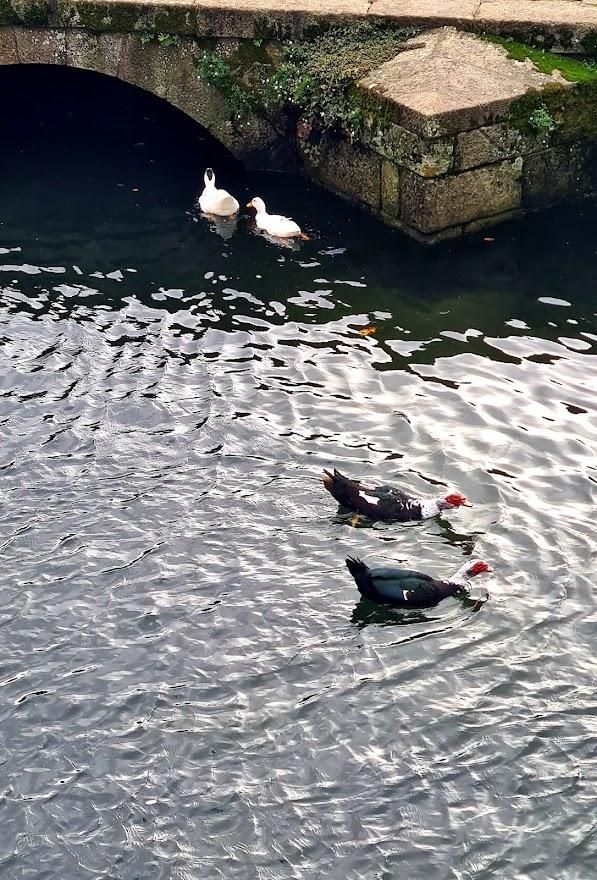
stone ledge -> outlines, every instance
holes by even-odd
[[[267,34],[271,36],[299,36],[311,28],[340,21],[368,18],[388,21],[400,26],[416,26],[427,28],[449,25],[481,32],[489,30],[525,38],[543,39],[552,48],[574,51],[588,41],[597,42],[597,4],[588,0],[0,0],[0,25],[82,27],[94,30],[130,31],[152,29],[159,32],[218,37],[254,38]]]

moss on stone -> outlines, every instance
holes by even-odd
[[[78,0],[55,0],[53,13],[51,19],[56,26],[76,26],[95,31],[128,33],[141,31],[145,32],[194,35],[197,30],[196,17],[190,7],[175,4],[161,5],[144,5],[134,0],[123,0],[117,4],[112,2],[108,3],[101,0],[87,0],[83,3]]]
[[[591,61],[586,61],[554,53],[507,38],[493,35],[485,35],[485,39],[493,43],[503,46],[507,51],[510,58],[519,61],[529,60],[540,72],[549,75],[557,71],[567,80],[571,82],[588,82],[597,81],[597,65]]]
[[[31,2],[26,2],[26,0],[0,0],[0,25],[24,25],[30,27],[37,27],[47,25],[50,20],[51,10],[50,3],[46,0],[31,0]]]
[[[19,20],[9,0],[0,0],[0,26],[6,26],[18,24]]]
[[[525,134],[538,134],[533,122],[537,110],[542,110],[553,120],[554,130],[551,137],[557,142],[565,142],[597,138],[597,80],[580,82],[572,89],[555,85],[538,92],[531,92],[511,104],[509,115],[509,125]]]
[[[49,24],[51,9],[48,0],[33,0],[33,2],[24,2],[24,0],[13,0],[12,4],[20,23],[29,27],[39,27]]]

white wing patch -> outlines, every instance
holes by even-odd
[[[368,495],[364,492],[363,491],[359,491],[359,496],[368,502],[369,504],[376,505],[378,504],[380,499],[379,498]]]
[[[409,595],[409,591],[407,590],[403,590],[402,592],[404,601],[408,601]]]

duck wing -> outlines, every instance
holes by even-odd
[[[370,580],[377,594],[385,601],[396,605],[412,607],[427,607],[435,605],[444,598],[466,592],[466,588],[459,584],[437,580],[430,576],[414,570],[387,568],[371,568],[370,573]]]
[[[424,603],[436,596],[437,588],[435,579],[425,574],[413,570],[379,567],[370,568],[371,581],[377,593],[387,601],[403,604],[420,604],[421,599]]]
[[[221,189],[216,190],[216,200],[219,206],[224,210],[229,210],[235,213],[239,208],[239,203],[232,195],[225,190]]]
[[[421,506],[419,501],[401,490],[390,486],[368,486],[360,481],[347,478],[336,469],[332,473],[324,471],[324,486],[340,505],[363,514],[373,520],[404,521],[421,519]]]

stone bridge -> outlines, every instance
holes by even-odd
[[[431,241],[460,236],[537,208],[593,193],[597,181],[594,158],[597,141],[597,70],[580,60],[543,50],[547,46],[561,53],[592,55],[597,47],[597,0],[292,0],[4,0],[0,0],[0,64],[56,64],[89,70],[126,81],[170,102],[203,126],[234,155],[246,162],[294,164],[329,188],[420,240]]]

